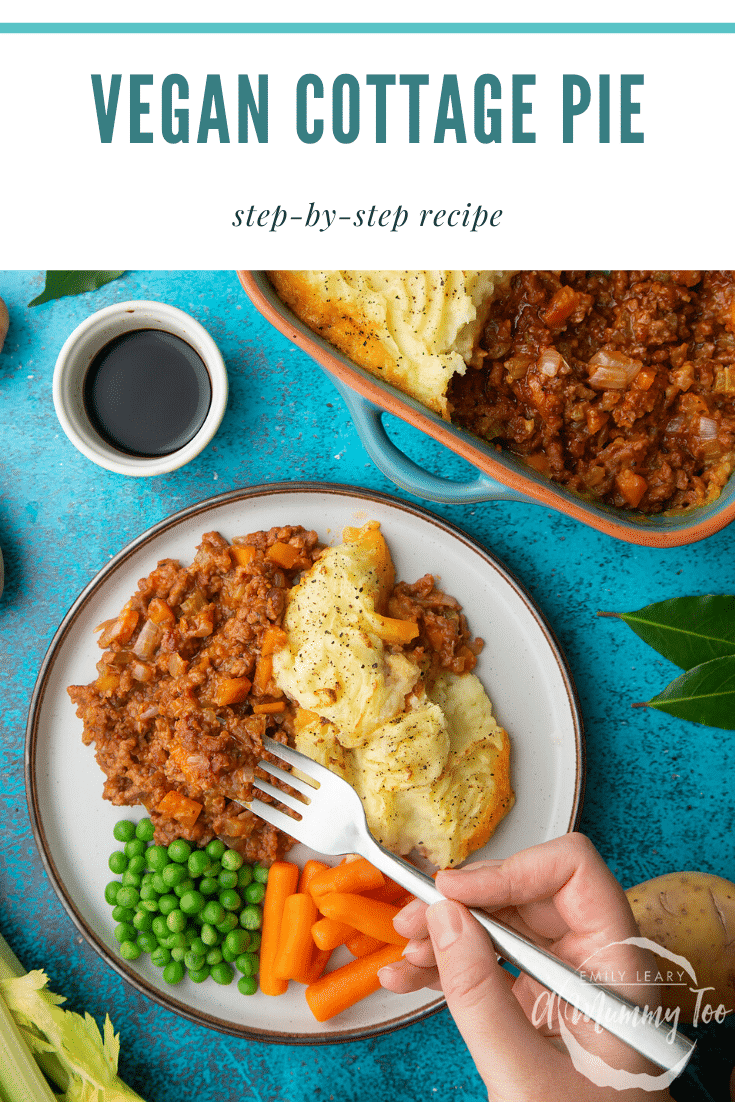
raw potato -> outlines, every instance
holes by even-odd
[[[6,305],[2,298],[0,298],[0,353],[2,350],[4,342],[9,326],[9,317]]]
[[[681,1008],[681,1021],[693,1022],[698,994],[690,988],[715,988],[705,992],[701,999],[700,1022],[702,1008],[708,1004],[715,1010],[721,1003],[731,1014],[735,1009],[735,884],[717,876],[700,872],[677,872],[666,874],[629,889],[626,893],[641,934],[688,961],[697,976],[696,986],[688,975],[672,979],[686,981],[685,985],[663,984],[661,996],[664,1007]],[[676,965],[663,957],[656,957],[663,975],[676,971]]]

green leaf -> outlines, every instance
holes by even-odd
[[[666,687],[662,693],[647,702],[648,706],[692,722],[728,730],[735,730],[735,656],[729,655],[706,662],[685,673]]]
[[[87,270],[85,271],[47,271],[44,291],[29,303],[31,307],[66,296],[71,296],[95,290],[125,274],[124,271],[109,271]]]
[[[597,613],[603,616],[615,616],[625,621],[632,630],[651,647],[682,669],[688,670],[714,659],[735,654],[735,595],[716,595],[712,596],[678,598],[652,604],[632,613]]]

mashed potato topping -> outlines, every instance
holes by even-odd
[[[485,842],[514,801],[509,781],[509,739],[494,719],[488,696],[475,674],[443,672],[427,689],[419,662],[399,649],[419,631],[413,624],[384,616],[382,609],[395,579],[392,560],[377,524],[359,530],[345,529],[345,543],[326,550],[291,593],[283,624],[289,642],[273,656],[277,686],[300,705],[295,724],[296,747],[348,780],[362,797],[371,833],[388,848],[404,854],[416,849],[441,868],[456,864]]]
[[[330,270],[326,271],[272,271],[268,274],[279,295],[308,326],[325,337],[355,363],[373,372],[448,419],[446,391],[453,374],[463,374],[474,356],[494,290],[514,273],[487,270],[383,271]]]

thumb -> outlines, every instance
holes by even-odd
[[[520,1097],[523,1084],[537,1081],[545,1066],[555,1064],[559,1054],[531,1025],[509,987],[489,937],[464,906],[452,900],[445,900],[428,907],[426,918],[447,1005],[484,1081],[492,1096],[496,1092],[502,1097]]]

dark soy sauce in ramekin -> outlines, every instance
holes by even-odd
[[[126,454],[142,457],[164,456],[179,450],[195,436],[206,419],[211,400],[211,382],[205,365],[198,353],[183,339],[168,332],[152,329],[138,329],[114,338],[97,353],[86,374],[83,389],[83,401],[91,424],[106,442]]]

